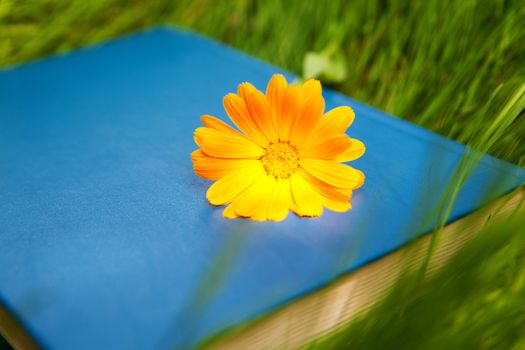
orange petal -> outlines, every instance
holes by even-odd
[[[219,119],[209,115],[204,115],[200,117],[205,127],[211,128],[229,134],[236,136],[245,137],[236,130],[226,123]]]
[[[334,201],[344,202],[348,202],[350,200],[352,193],[352,189],[347,189],[335,187],[326,183],[311,175],[303,169],[301,169],[297,172],[299,173],[311,184],[313,189],[323,196]]]
[[[191,153],[191,159],[193,163],[195,163],[207,156],[207,155],[204,154],[201,149],[197,149]]]
[[[258,90],[250,83],[241,83],[238,88],[238,93],[244,100],[248,110],[253,120],[259,129],[270,142],[277,142],[278,140],[276,129],[275,124],[274,126],[273,112],[264,94]]]
[[[258,145],[264,147],[268,146],[268,140],[252,118],[244,100],[236,94],[231,93],[224,97],[223,102],[224,107],[228,115],[232,121],[241,131]]]
[[[230,173],[243,168],[249,167],[256,163],[260,162],[259,160],[251,159],[237,159],[217,158],[209,156],[200,150],[192,152],[192,158],[194,166],[194,170],[197,175],[210,180],[217,180],[229,174]]]
[[[306,139],[312,132],[321,118],[323,114],[325,103],[321,93],[321,86],[319,81],[311,79],[304,83],[300,90],[301,98],[301,106],[300,110],[296,111],[296,117],[293,124],[290,136],[290,143],[294,145],[299,146],[306,141]]]
[[[360,171],[349,166],[333,161],[306,158],[300,161],[300,165],[310,174],[315,177],[328,184],[336,187],[353,189],[361,187],[364,182],[365,175]]]
[[[258,146],[242,135],[236,136],[232,134],[214,129],[205,127],[200,127],[195,130],[194,136],[197,144],[202,148],[203,152],[210,156],[222,158],[258,158],[264,155],[264,149]]]
[[[303,101],[307,101],[313,98],[317,98],[322,95],[322,87],[320,81],[315,79],[308,79],[308,80],[304,82],[302,86],[300,87],[300,91],[301,97]]]
[[[325,183],[309,174],[301,168],[298,172],[312,187],[316,192],[320,194],[322,205],[327,208],[333,211],[340,212],[345,212],[353,208],[349,202],[352,192],[350,189],[345,189],[337,188]]]
[[[308,144],[305,149],[299,148],[299,153],[301,157],[313,158],[320,159],[332,159],[346,150],[351,146],[351,142],[349,137],[344,134],[339,134],[327,139],[318,139],[317,143],[313,142]]]
[[[266,175],[259,161],[249,166],[230,173],[220,179],[211,185],[206,194],[206,196],[210,203],[216,205],[221,205],[230,202],[259,178]]]
[[[343,152],[335,156],[335,160],[339,162],[345,162],[352,161],[361,157],[365,152],[366,148],[364,144],[360,141],[356,139],[350,139],[351,143],[349,147]]]
[[[322,198],[300,174],[296,172],[290,176],[290,184],[292,195],[292,199],[291,210],[300,216],[308,216],[312,217],[321,215],[323,210],[322,202]]]
[[[298,87],[294,85],[289,85],[285,91],[285,95],[282,102],[280,112],[277,116],[277,126],[279,139],[283,141],[289,141],[293,124],[300,109],[300,91]]]
[[[274,74],[270,80],[267,87],[266,92],[266,96],[271,108],[272,108],[275,125],[278,125],[278,118],[277,116],[281,114],[281,106],[286,94],[287,82],[284,76],[280,74]]]
[[[315,130],[316,135],[329,137],[336,134],[344,133],[347,129],[352,123],[355,117],[354,111],[350,107],[346,106],[341,106],[333,109],[329,111],[320,119],[318,124]]]
[[[316,144],[323,142],[339,134],[344,134],[347,128],[350,126],[354,119],[354,112],[350,107],[342,106],[333,109],[328,112],[322,117],[320,119],[310,137],[306,140],[302,146],[304,148],[308,148],[312,147]]]

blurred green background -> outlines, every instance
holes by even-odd
[[[126,1],[0,0],[0,67],[7,67],[91,45],[141,29],[164,24],[180,26],[217,39],[262,59],[285,68],[303,77],[318,77],[327,85],[359,100],[517,164],[525,166],[525,5],[522,0],[407,1],[367,0],[343,1],[265,0],[212,1],[208,0],[178,1],[144,0]],[[332,338],[312,346],[318,348],[418,348],[441,349],[449,344],[454,349],[525,349],[525,249],[525,218],[521,216],[502,224],[489,226],[485,235],[446,267],[443,273],[424,281],[407,278],[402,287],[394,290],[390,298],[364,319],[336,334]]]
[[[352,1],[254,0],[226,1],[194,0],[167,1],[163,0],[105,1],[30,0],[26,1],[0,0],[0,66],[14,65],[103,41],[136,30],[166,23],[184,27],[215,38],[297,74],[320,75],[324,82],[352,97],[466,143],[494,121],[498,108],[525,79],[525,7],[523,1],[477,0],[453,1],[414,1],[356,0]],[[525,164],[525,123],[515,120],[490,152],[516,163]]]

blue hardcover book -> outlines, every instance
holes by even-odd
[[[288,73],[212,41],[178,30],[156,29],[60,57],[51,58],[0,72],[0,305],[0,331],[14,342],[49,349],[120,349],[189,348],[222,331],[268,315],[321,288],[338,277],[365,268],[433,229],[436,220],[428,220],[428,214],[435,211],[466,150],[463,145],[391,116],[328,89],[323,90],[327,110],[342,105],[352,106],[356,116],[350,135],[366,143],[367,153],[352,164],[367,175],[365,186],[353,192],[351,212],[341,213],[326,211],[321,217],[308,219],[290,215],[281,223],[223,218],[222,209],[208,204],[205,193],[211,182],[194,175],[190,153],[196,149],[193,133],[201,125],[200,116],[207,113],[227,120],[222,104],[223,95],[236,90],[238,84],[247,80],[263,90],[272,75],[279,72],[292,79]],[[525,169],[485,155],[465,182],[456,199],[448,223],[468,215],[490,201],[508,193],[525,181]],[[26,338],[13,335],[22,331]]]

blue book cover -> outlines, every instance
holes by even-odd
[[[221,103],[223,96],[236,90],[238,84],[247,80],[263,90],[272,74],[282,73],[292,80],[291,74],[212,41],[178,30],[156,29],[60,57],[51,58],[0,72],[0,302],[42,347],[52,349],[137,349],[189,347],[220,331],[268,313],[396,249],[434,228],[428,217],[440,200],[461,161],[465,146],[401,120],[328,89],[323,90],[327,110],[342,105],[351,106],[357,115],[349,133],[366,144],[367,154],[351,164],[366,173],[366,184],[352,194],[352,210],[345,213],[326,212],[319,218],[307,219],[291,215],[281,222],[258,222],[240,219],[224,219],[221,208],[208,205],[205,194],[211,182],[194,175],[190,153],[197,148],[192,135],[204,113],[227,119]],[[460,190],[448,222],[461,218],[490,200],[506,194],[525,180],[525,169],[485,155]]]

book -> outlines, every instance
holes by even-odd
[[[403,248],[423,241],[438,223],[434,214],[464,158],[465,146],[325,88],[326,110],[342,105],[351,105],[357,116],[349,132],[367,145],[367,153],[353,164],[367,175],[366,184],[352,195],[353,209],[345,214],[326,211],[321,217],[309,219],[290,215],[281,223],[222,218],[222,208],[209,205],[204,195],[210,182],[194,175],[190,155],[195,148],[192,131],[201,124],[200,115],[210,114],[226,120],[221,98],[246,80],[263,90],[272,74],[282,73],[292,80],[292,74],[201,36],[176,29],[158,28],[58,57],[49,58],[0,72],[0,268],[0,333],[17,348],[80,349],[128,349],[214,347],[235,348],[295,347],[364,309],[378,298],[371,292],[395,277],[402,265],[391,263]],[[461,220],[465,220],[505,195],[513,195],[504,208],[512,208],[523,194],[512,192],[525,181],[525,169],[487,155],[480,159],[458,192],[443,235],[450,238],[450,247],[459,247],[466,239],[461,230],[452,228]],[[322,311],[320,297],[330,310],[345,310],[340,300],[351,301],[345,315]],[[304,321],[317,318],[316,309],[325,321],[314,327],[306,327]],[[231,336],[210,343],[215,335],[240,326]],[[293,321],[293,327],[283,327],[283,317]],[[415,265],[425,251],[413,254]]]

